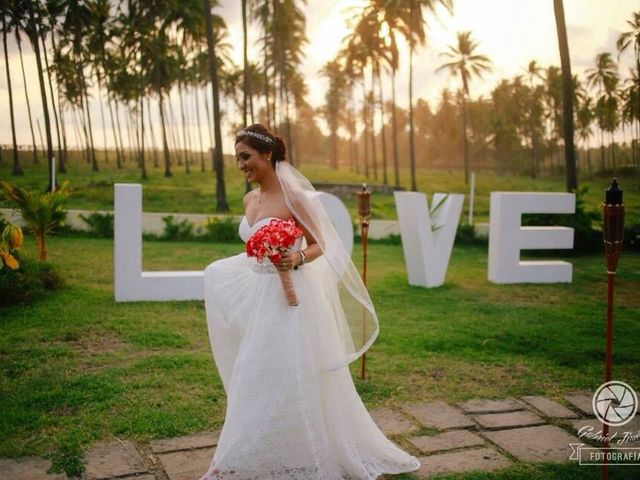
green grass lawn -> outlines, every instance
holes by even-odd
[[[185,173],[184,167],[173,165],[173,177],[164,178],[162,166],[155,168],[149,159],[147,165],[149,178],[141,182],[139,172],[132,161],[127,162],[122,170],[116,170],[113,151],[109,163],[104,163],[104,152],[98,152],[99,172],[92,172],[90,167],[76,152],[72,152],[67,174],[62,174],[57,178],[69,180],[74,192],[68,203],[68,207],[74,209],[113,210],[113,182],[143,183],[143,210],[152,212],[215,213],[215,178],[207,161],[207,172],[201,172],[198,165],[191,166],[191,174]],[[486,222],[489,216],[489,195],[491,191],[565,191],[565,181],[563,176],[543,177],[534,180],[528,177],[482,171],[476,174],[475,221]],[[469,193],[469,187],[465,186],[463,172],[459,170],[418,169],[416,173],[417,190],[431,195],[435,192]],[[382,184],[382,175],[380,171],[378,180],[354,174],[345,169],[336,171],[324,165],[303,164],[298,168],[313,182],[352,183],[365,181],[370,184]],[[21,152],[22,163],[25,173],[24,177],[12,177],[8,156],[0,166],[0,178],[10,179],[18,184],[41,190],[47,186],[47,170],[45,164],[34,166],[28,152]],[[230,207],[230,214],[239,215],[243,213],[244,178],[238,170],[233,159],[229,155],[225,160],[225,176],[227,200]],[[622,174],[618,176],[625,193],[627,221],[640,221],[640,177]],[[609,182],[609,177],[593,177],[580,174],[581,185],[587,185],[589,189],[585,197],[587,209],[600,211],[603,193]],[[373,194],[372,199],[372,219],[397,219],[393,194]],[[407,190],[410,186],[409,167],[400,166],[400,184]],[[354,218],[357,216],[357,205],[354,199],[348,199],[344,202]],[[468,197],[464,204],[463,221],[468,217]],[[390,168],[389,175],[389,184],[393,185],[394,179]],[[7,206],[6,202],[0,199],[0,206]]]
[[[68,287],[28,306],[0,309],[0,458],[54,452],[56,461],[68,462],[94,441],[114,437],[142,440],[185,434],[223,426],[226,398],[211,354],[202,302],[166,302],[114,303],[112,240],[53,237],[48,244],[50,259],[67,279]],[[380,335],[367,354],[367,379],[359,379],[360,361],[350,364],[358,392],[369,409],[409,401],[443,400],[453,402],[474,398],[542,394],[555,397],[574,389],[594,390],[603,381],[605,289],[602,256],[573,257],[574,283],[547,285],[493,285],[486,280],[487,247],[455,247],[445,286],[431,290],[407,285],[401,246],[372,243],[369,252],[368,283],[380,320]],[[638,347],[640,332],[640,254],[624,253],[619,264],[614,343],[614,378],[639,388]],[[144,242],[144,269],[201,269],[215,259],[241,252],[244,244],[171,243]],[[506,473],[451,476],[447,479],[568,479],[597,478],[598,471],[575,466],[518,465]],[[33,237],[26,237],[26,255],[35,256]],[[359,244],[355,244],[354,261],[360,265]]]

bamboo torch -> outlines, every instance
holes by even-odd
[[[366,276],[367,270],[367,242],[369,222],[371,216],[370,201],[370,192],[367,188],[366,183],[363,183],[361,192],[357,192],[358,200],[358,210],[360,225],[363,254],[363,260],[362,277],[365,288],[367,284]],[[362,327],[363,345],[366,340],[366,312],[363,306],[362,311]],[[361,379],[365,379],[365,358],[366,352],[363,352],[361,359]]]
[[[604,221],[603,226],[604,248],[607,270],[607,299],[606,324],[605,369],[605,383],[611,381],[612,367],[612,333],[614,290],[616,270],[623,242],[624,216],[623,192],[620,188],[614,176],[609,187],[605,192],[605,200],[603,206]],[[603,460],[601,474],[603,480],[608,479],[608,465],[606,454],[609,443],[607,439],[609,430],[609,425],[603,422],[603,433],[604,439]]]

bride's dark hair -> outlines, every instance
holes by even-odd
[[[286,147],[282,137],[275,135],[267,128],[263,124],[255,123],[246,127],[236,135],[235,144],[242,142],[261,153],[271,152],[271,162],[274,169],[277,162],[287,160],[286,155]],[[252,132],[257,135],[251,135]]]

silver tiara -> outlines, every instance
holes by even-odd
[[[275,143],[275,141],[269,137],[265,135],[255,132],[248,130],[244,130],[244,129],[240,131],[239,131],[237,135],[239,136],[242,135],[248,135],[263,141],[267,143]]]

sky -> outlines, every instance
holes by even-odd
[[[459,81],[444,71],[434,72],[445,61],[438,55],[455,42],[457,31],[470,30],[474,39],[479,42],[478,51],[491,59],[493,70],[471,84],[471,95],[474,99],[481,95],[487,96],[498,80],[523,73],[529,61],[534,59],[543,67],[560,64],[552,0],[454,0],[453,15],[441,9],[436,17],[427,17],[427,45],[415,52],[414,67],[414,98],[421,97],[432,103],[436,101],[444,87],[459,88]],[[564,0],[570,52],[573,73],[583,77],[585,69],[592,67],[597,54],[606,51],[616,55],[615,43],[620,32],[628,30],[627,22],[634,11],[640,9],[639,0]],[[307,34],[309,41],[302,70],[310,89],[309,102],[314,106],[322,105],[328,82],[317,73],[326,62],[334,58],[341,45],[341,40],[349,32],[346,17],[365,2],[358,0],[308,0],[304,10],[307,20]],[[19,143],[30,143],[24,90],[15,40],[8,42]],[[221,0],[217,11],[227,22],[230,42],[233,47],[232,57],[236,63],[242,64],[242,31],[240,2],[236,0]],[[35,117],[43,125],[34,56],[27,42],[23,42],[24,56],[28,91]],[[3,61],[0,67],[0,144],[10,143],[9,114],[6,75]],[[400,106],[406,107],[408,100],[408,55],[405,47],[401,45],[401,66],[398,73],[397,88],[397,99]],[[258,60],[260,54],[257,27],[252,25],[249,32],[249,59]],[[632,60],[632,52],[621,56],[621,72],[625,77]],[[96,145],[102,145],[102,135],[99,122],[93,121],[96,128]],[[92,115],[97,119],[100,114],[98,105],[92,105]],[[389,85],[385,85],[385,96],[390,97]]]

